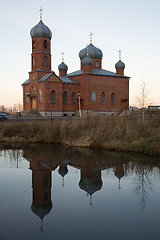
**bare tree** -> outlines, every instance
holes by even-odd
[[[0,110],[4,112],[5,110],[6,112],[6,107],[3,105],[1,105],[0,108]]]
[[[138,91],[138,93],[136,97],[136,101],[137,103],[139,108],[143,109],[147,108],[150,103],[149,91],[147,87],[145,82],[143,81],[145,80],[143,80],[140,87]]]
[[[23,105],[20,103],[16,104],[14,104],[13,108],[13,112],[19,112],[23,110]]]
[[[142,111],[142,116],[144,122],[145,116],[145,112],[144,114],[146,107],[147,109],[148,105],[152,104],[151,103],[149,95],[149,91],[144,80],[143,80],[140,87],[138,91],[138,93],[136,97],[136,101],[138,105],[138,106]]]
[[[134,184],[135,188],[134,190],[137,195],[139,198],[139,203],[142,208],[142,212],[143,211],[147,202],[150,198],[150,193],[152,190],[152,183],[150,173],[151,175],[151,171],[150,171],[148,166],[138,165],[137,164],[136,171],[136,175],[134,179]]]

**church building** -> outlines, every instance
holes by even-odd
[[[29,73],[29,79],[22,84],[23,90],[23,110],[25,111],[35,109],[39,111],[43,116],[47,115],[58,116],[72,116],[103,115],[111,113],[121,113],[129,109],[129,77],[124,75],[125,64],[120,60],[115,64],[116,72],[112,72],[104,69],[102,69],[102,59],[103,55],[101,50],[93,45],[91,39],[90,44],[79,52],[80,64],[80,69],[71,73],[68,73],[68,66],[64,63],[64,59],[62,59],[62,63],[58,66],[59,76],[55,74],[55,72],[51,70],[51,44],[52,32],[43,22],[41,16],[39,23],[31,29],[30,33],[32,40],[31,69]]]

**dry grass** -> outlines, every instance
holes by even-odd
[[[69,119],[62,119],[50,121],[51,120],[39,121],[24,121],[18,122],[18,127],[16,122],[0,122],[0,141],[11,142],[29,142],[52,143],[58,143],[73,146],[92,147],[116,150],[127,151],[143,152],[152,153],[160,153],[160,115],[152,116],[147,116],[144,121],[141,116],[133,116],[117,116],[97,117],[83,118],[79,119],[75,118]]]

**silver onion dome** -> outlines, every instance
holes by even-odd
[[[68,169],[67,168],[65,169],[59,169],[58,172],[63,178],[68,172]]]
[[[64,70],[67,71],[68,69],[68,67],[63,61],[58,67],[59,72],[60,70]]]
[[[120,60],[115,64],[115,68],[118,69],[124,69],[125,68],[125,64]]]
[[[88,56],[91,58],[96,58],[101,59],[103,55],[101,50],[100,49],[95,47],[91,42],[88,47]],[[85,58],[87,55],[87,47],[83,49],[79,52],[79,56],[81,60]]]
[[[103,185],[102,181],[94,182],[93,182],[89,184],[85,184],[82,179],[81,181],[80,179],[79,186],[80,188],[85,191],[89,194],[91,195],[98,191],[102,188],[102,183]]]
[[[93,63],[93,60],[88,56],[86,56],[82,61],[82,65],[91,65],[92,67]]]
[[[42,20],[40,20],[40,22],[35,26],[31,29],[30,34],[32,38],[35,37],[43,37],[52,38],[52,33],[50,29],[42,22]]]
[[[40,219],[42,219],[47,215],[48,215],[52,208],[52,203],[47,203],[49,204],[32,204],[31,209],[33,213],[40,217]]]

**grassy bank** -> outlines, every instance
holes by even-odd
[[[160,116],[146,116],[143,122],[142,116],[130,115],[132,116],[118,116],[96,117],[73,119],[75,118],[68,119],[52,120],[38,121],[26,121],[12,122],[0,122],[0,142],[18,142],[53,143],[58,143],[71,146],[92,147],[101,148],[111,150],[129,151],[138,152],[156,153],[160,154]]]

